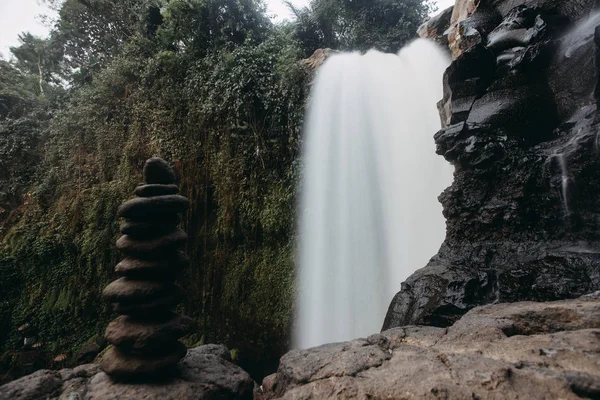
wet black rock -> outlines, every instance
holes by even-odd
[[[439,103],[443,127],[435,136],[437,151],[456,167],[454,183],[439,196],[448,223],[445,242],[429,264],[409,277],[391,303],[383,329],[412,324],[425,324],[443,327],[449,326],[472,308],[484,304],[529,300],[544,301],[572,298],[600,288],[600,114],[597,109],[600,50],[600,19],[595,0],[558,1],[482,0],[465,25],[476,30],[482,41],[458,54],[444,75],[444,99]],[[490,27],[495,14],[502,17]]]

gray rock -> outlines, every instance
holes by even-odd
[[[153,400],[182,400],[235,399],[248,400],[252,399],[252,392],[255,384],[247,373],[222,357],[229,357],[229,353],[224,346],[208,345],[188,350],[187,356],[178,363],[179,374],[169,379],[157,379],[152,383],[137,384],[116,382],[111,379],[94,364],[81,365],[73,369],[64,369],[60,371],[41,370],[0,387],[0,399],[21,400],[136,400],[140,399]]]
[[[227,361],[232,361],[231,356],[231,352],[224,345],[212,344],[208,344],[196,348],[193,350],[196,355],[202,354],[213,355],[223,359]]]
[[[418,28],[417,33],[420,37],[433,40],[444,46],[448,46],[448,36],[446,32],[449,28],[454,7],[451,6],[429,19]]]
[[[61,374],[57,371],[43,370],[39,370],[30,375],[21,378],[17,380],[4,385],[0,387],[0,399],[31,400],[42,400],[59,394],[62,384]]]
[[[527,302],[484,306],[473,309],[450,328],[407,326],[386,331],[368,338],[303,350],[295,350],[285,355],[276,374],[265,378],[261,387],[255,391],[255,399],[366,399],[370,398],[393,399],[568,399],[593,398],[598,395],[600,373],[600,300],[582,297],[581,299],[546,303]]]

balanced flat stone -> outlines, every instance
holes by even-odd
[[[176,287],[174,291],[166,294],[151,301],[137,302],[113,302],[113,310],[118,314],[134,316],[140,318],[144,318],[148,321],[164,320],[164,315],[172,310],[182,299],[182,294],[180,289]]]
[[[191,318],[172,312],[166,315],[166,320],[160,323],[156,322],[152,323],[123,315],[109,323],[105,333],[105,337],[111,344],[115,345],[124,350],[144,351],[151,352],[162,348],[172,342],[184,336],[191,328],[193,321]]]
[[[154,238],[163,235],[172,231],[176,228],[176,226],[180,221],[178,214],[169,214],[160,219],[149,222],[125,220],[120,226],[120,232],[123,234],[129,235],[135,238],[143,239],[150,238]]]
[[[180,195],[165,195],[167,196],[143,197],[135,198],[128,201],[119,207],[117,214],[120,217],[134,220],[148,222],[160,215],[180,213],[186,210],[189,205],[189,201],[184,197]]]
[[[178,251],[173,253],[170,257],[163,259],[142,260],[138,258],[128,257],[121,261],[115,268],[115,272],[120,276],[125,276],[131,278],[150,279],[165,276],[172,277],[189,266],[189,259],[185,253]]]
[[[178,249],[180,247],[187,242],[187,234],[182,230],[176,227],[172,232],[154,239],[146,240],[137,240],[128,235],[124,235],[119,238],[116,243],[116,247],[127,255],[133,255],[144,256],[160,254]]]
[[[137,196],[142,197],[149,197],[167,195],[177,194],[179,190],[177,185],[173,184],[144,184],[137,187],[134,192]]]
[[[181,342],[176,341],[173,346],[165,355],[153,356],[126,353],[115,347],[111,347],[103,356],[101,362],[101,368],[108,374],[118,379],[120,378],[125,379],[132,377],[143,376],[157,376],[167,372],[167,370],[176,365],[187,353],[187,348]]]
[[[110,302],[135,303],[142,301],[151,301],[158,297],[172,292],[176,290],[175,284],[171,283],[149,281],[133,280],[123,277],[110,283],[103,291],[103,297]]]
[[[145,165],[143,169],[143,174],[145,183],[150,184],[174,184],[176,180],[175,171],[171,168],[167,162],[160,158],[155,157],[147,160]]]

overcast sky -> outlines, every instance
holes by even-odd
[[[0,0],[0,52],[5,58],[9,58],[9,47],[18,45],[18,34],[24,31],[28,31],[39,36],[46,36],[50,29],[42,23],[40,15],[44,15],[54,16],[53,11],[43,6],[42,0]],[[276,20],[280,20],[290,18],[290,13],[282,0],[266,0],[268,7],[268,13]],[[438,7],[441,11],[453,4],[455,0],[437,0]],[[300,7],[308,3],[308,0],[290,0],[293,4]]]

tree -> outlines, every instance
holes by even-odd
[[[377,49],[386,52],[396,52],[410,40],[415,37],[417,28],[426,17],[431,8],[428,0],[312,0],[309,7],[299,9],[288,3],[296,17],[296,30],[298,39],[303,43],[308,52],[325,47],[347,51]]]
[[[192,0],[184,1],[170,1],[164,12],[164,22],[157,32],[165,48],[185,51],[196,56],[203,56],[212,51],[226,49],[231,50],[249,40],[259,43],[265,39],[270,28],[271,24],[264,12],[264,7],[261,2],[253,0]]]
[[[60,5],[51,0],[51,4],[59,8],[59,18],[52,35],[55,40],[61,44],[64,54],[66,66],[75,72],[73,79],[83,82],[90,78],[93,71],[98,71],[107,65],[116,56],[121,53],[125,45],[133,36],[141,31],[141,27],[146,23],[150,12],[156,16],[156,9],[164,4],[167,0],[66,0]]]
[[[52,83],[59,84],[63,76],[62,63],[62,50],[56,41],[49,39],[44,39],[34,36],[29,33],[24,33],[18,36],[21,44],[17,47],[11,47],[10,50],[15,59],[15,66],[24,72],[38,76],[38,88],[41,95],[45,94],[44,85]]]

